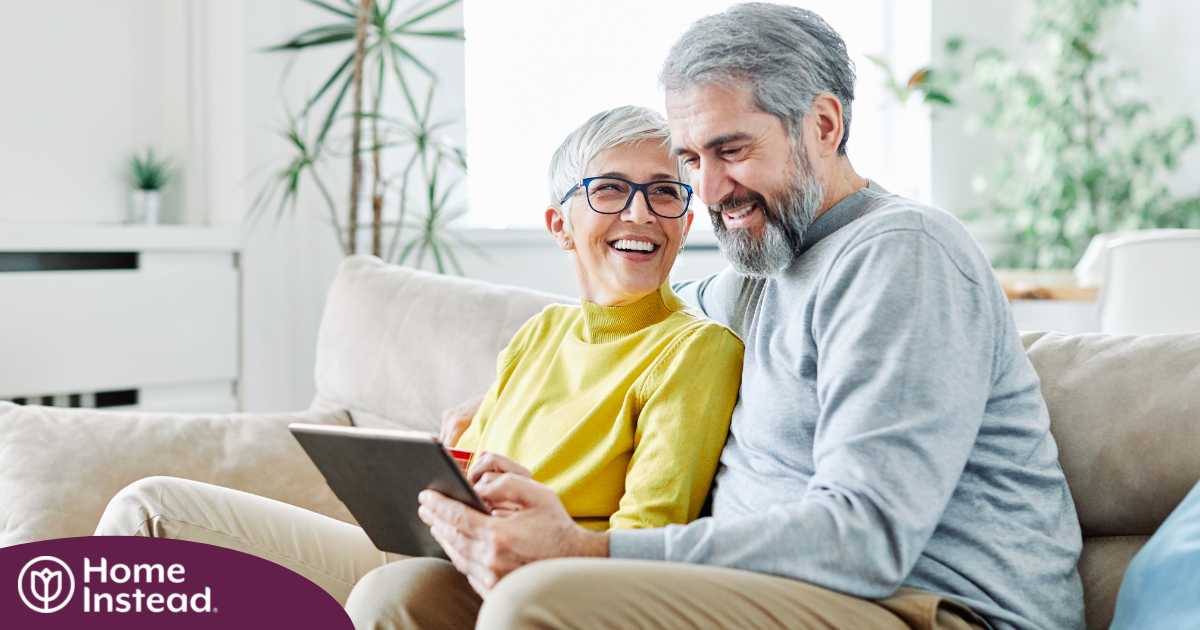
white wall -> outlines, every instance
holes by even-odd
[[[1125,7],[1117,11],[1107,28],[1110,56],[1121,67],[1140,71],[1143,93],[1157,103],[1160,120],[1187,113],[1200,122],[1200,72],[1194,71],[1194,62],[1200,58],[1200,39],[1195,37],[1195,28],[1200,22],[1200,3],[1190,0],[1143,0],[1138,7]],[[963,98],[960,106],[937,112],[932,127],[933,158],[932,166],[934,204],[960,215],[984,206],[986,199],[972,190],[971,177],[988,169],[1001,154],[1000,146],[986,131],[970,135],[964,129],[969,111],[987,105],[982,96],[960,88],[955,92]],[[933,35],[935,63],[944,63],[943,42],[949,37],[962,36],[977,47],[995,46],[1017,57],[1032,54],[1023,37],[1030,11],[1029,0],[933,0]],[[1179,196],[1200,193],[1200,149],[1193,147],[1169,182]],[[1003,227],[987,220],[970,224],[976,237],[991,255],[999,252],[1006,237]]]
[[[0,77],[6,88],[0,103],[0,223],[119,223],[126,218],[125,162],[132,153],[148,145],[173,158],[180,179],[166,191],[166,222],[246,227],[243,258],[243,400],[246,411],[303,409],[312,397],[315,339],[325,294],[342,256],[309,189],[294,216],[246,225],[246,213],[264,178],[288,153],[276,132],[283,120],[285,98],[295,108],[319,86],[337,52],[308,53],[293,66],[286,85],[280,83],[290,55],[262,51],[328,19],[323,11],[297,0],[63,0],[50,15],[37,3],[5,2],[0,15]],[[442,76],[440,98],[435,105],[438,117],[463,116],[462,44],[436,42],[414,47]],[[349,161],[339,172],[331,172],[329,184],[346,203]],[[452,27],[462,25],[461,8],[450,11],[431,26]],[[461,145],[465,144],[465,126],[461,123],[447,131]]]

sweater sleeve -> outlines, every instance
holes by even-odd
[[[926,546],[954,492],[979,431],[988,396],[993,360],[994,321],[980,285],[962,272],[938,241],[921,230],[905,229],[886,232],[863,240],[842,253],[821,284],[810,329],[818,350],[816,384],[819,409],[813,445],[815,470],[806,487],[797,489],[797,498],[780,497],[772,507],[754,514],[700,520],[686,526],[610,534],[610,553],[615,557],[650,558],[724,566],[792,577],[859,597],[888,597],[904,582]]]
[[[743,343],[728,330],[716,324],[704,323],[668,348],[649,371],[638,392],[644,402],[636,421],[633,452],[627,468],[625,490],[617,511],[610,518],[610,527],[614,529],[660,527],[672,523],[683,524],[696,519],[706,499],[726,437],[740,382],[743,353]]]
[[[731,321],[732,314],[730,306],[736,303],[739,292],[743,284],[743,278],[730,266],[722,271],[699,280],[684,281],[672,284],[672,289],[678,297],[690,306],[700,309],[706,316],[725,326],[732,326]]]

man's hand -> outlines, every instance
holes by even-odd
[[[443,412],[441,429],[439,437],[440,441],[444,446],[453,447],[461,436],[469,426],[481,404],[485,394],[481,394]]]
[[[493,506],[506,506],[495,515],[485,515],[430,489],[420,493],[419,515],[456,567],[482,597],[486,597],[499,580],[521,566],[539,560],[560,557],[608,557],[608,538],[606,533],[589,531],[575,524],[552,489],[532,480],[510,472],[479,480],[475,490]]]
[[[487,489],[485,483],[494,480],[504,474],[509,473],[528,479],[532,479],[532,472],[508,458],[496,453],[484,451],[477,454],[467,474],[468,481],[475,487],[477,494]],[[490,504],[492,516],[506,516],[517,510],[522,509],[521,505],[504,501]]]

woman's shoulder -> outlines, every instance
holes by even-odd
[[[698,309],[687,307],[673,313],[668,319],[673,322],[673,336],[678,341],[685,341],[691,343],[735,343],[739,348],[744,347],[742,340],[729,328],[707,317]]]
[[[514,341],[521,339],[542,339],[555,330],[568,328],[582,316],[582,309],[579,305],[557,304],[549,304],[525,322],[514,337]]]

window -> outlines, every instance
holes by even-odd
[[[598,111],[626,104],[644,105],[663,112],[663,97],[656,84],[659,67],[670,47],[694,19],[721,11],[735,3],[724,0],[607,0],[603,2],[564,2],[560,0],[467,0],[465,6],[467,139],[470,162],[470,211],[465,222],[472,227],[541,227],[549,197],[546,173],[551,155],[569,132]],[[865,55],[883,55],[905,77],[928,62],[930,49],[930,0],[803,0],[790,3],[817,11],[844,37],[857,67],[858,81],[848,152],[857,171],[899,194],[929,201],[929,120],[927,110],[915,100],[901,106],[883,89],[883,75]]]

